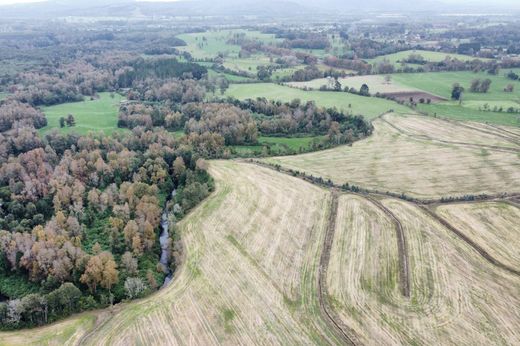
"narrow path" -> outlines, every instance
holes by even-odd
[[[410,283],[409,260],[408,250],[407,243],[403,228],[401,223],[397,217],[385,206],[378,200],[366,195],[361,196],[368,200],[377,207],[384,212],[387,216],[391,218],[394,224],[397,236],[398,248],[400,273],[399,278],[401,289],[402,295],[409,299],[410,295]]]
[[[520,271],[514,268],[503,263],[494,257],[488,252],[483,248],[472,240],[466,235],[442,217],[426,206],[420,206],[424,211],[442,225],[455,234],[461,239],[469,245],[491,264],[512,274],[520,277]]]
[[[330,325],[338,336],[347,344],[352,345],[359,345],[361,344],[355,335],[354,331],[343,323],[334,310],[328,305],[326,282],[328,268],[330,260],[330,255],[336,228],[336,221],[338,209],[338,191],[334,189],[331,192],[331,200],[330,209],[324,241],[322,252],[320,257],[318,279],[318,297],[320,309],[323,316],[325,316]]]

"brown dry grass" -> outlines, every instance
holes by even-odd
[[[324,236],[331,193],[294,178],[252,165],[229,162],[211,162],[210,172],[216,179],[217,191],[183,221],[180,226],[187,258],[177,274],[171,286],[148,298],[120,306],[112,318],[90,332],[82,343],[89,345],[117,344],[122,345],[170,345],[195,344],[200,345],[235,344],[322,344],[339,343],[330,328],[320,317],[317,290],[318,265]],[[53,330],[51,326],[44,328],[52,339]],[[11,338],[9,344],[21,344]],[[18,336],[31,331],[19,331]]]
[[[520,209],[511,205],[499,202],[490,202],[488,203],[456,204],[448,205],[442,205],[436,208],[437,213],[496,259],[510,267],[520,270],[520,253],[518,250],[520,247]]]
[[[431,345],[446,344],[467,345],[516,344],[520,343],[520,313],[516,307],[520,302],[520,279],[493,266],[479,255],[475,250],[414,205],[393,199],[386,199],[381,202],[401,220],[406,235],[410,258],[410,268],[412,284],[410,299],[403,298],[399,293],[396,277],[398,260],[394,234],[388,219],[372,204],[357,196],[346,195],[341,198],[338,217],[336,237],[331,258],[328,281],[331,298],[346,324],[355,329],[360,339],[367,345],[389,345],[410,344]]]
[[[186,245],[187,262],[178,274],[173,285],[152,298],[123,311],[90,338],[87,343],[97,345],[106,343],[199,344],[304,344],[322,342],[329,339],[328,333],[318,316],[312,314],[317,307],[315,299],[316,269],[325,223],[323,211],[327,209],[329,194],[321,189],[292,178],[250,165],[227,162],[214,162],[211,166],[211,173],[217,181],[217,192],[182,223],[182,237]]]
[[[520,149],[508,141],[498,136],[494,138],[490,135],[449,122],[416,116],[399,116],[391,114],[374,121],[375,131],[371,137],[355,143],[351,146],[343,146],[324,151],[294,156],[265,159],[265,161],[334,181],[338,184],[348,183],[368,188],[405,194],[421,198],[436,198],[444,196],[458,196],[468,194],[494,194],[504,192],[520,192]],[[494,149],[493,145],[506,147]],[[398,129],[391,126],[395,123],[398,125]]]

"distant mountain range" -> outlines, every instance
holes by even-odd
[[[286,17],[303,15],[334,14],[350,14],[358,12],[399,12],[454,11],[464,9],[480,9],[484,11],[511,9],[519,9],[520,5],[508,0],[495,0],[492,4],[484,2],[472,5],[466,1],[460,2],[456,5],[448,5],[441,0],[415,0],[412,6],[409,0],[318,0],[215,0],[183,0],[172,2],[142,2],[130,0],[110,0],[106,1],[98,0],[52,0],[40,3],[22,4],[2,7],[2,17],[33,17],[82,16],[105,17],[170,16],[244,16],[248,15],[280,17]]]

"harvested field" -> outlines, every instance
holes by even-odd
[[[89,329],[95,325],[96,318],[95,313],[85,313],[69,318],[69,319],[47,326],[24,331],[4,332],[0,332],[0,346],[23,345],[47,345],[52,346],[75,345],[79,344],[81,339]]]
[[[361,197],[350,195],[340,197],[336,233],[332,249],[327,281],[330,300],[345,323],[354,329],[361,343],[369,345],[432,344],[482,345],[487,344],[518,344],[520,340],[518,329],[520,313],[510,307],[519,305],[520,278],[495,267],[484,259],[471,247],[413,204],[386,198],[382,202],[400,221],[406,236],[410,262],[411,282],[411,296],[409,300],[400,294],[398,282],[398,251],[390,219],[371,203]]]
[[[436,208],[435,212],[440,216],[486,251],[497,260],[510,267],[520,271],[520,253],[517,251],[520,246],[520,209],[514,206],[505,203],[497,202],[491,202],[487,203],[458,204],[446,205],[442,205]]]
[[[514,144],[500,136],[485,138],[491,135],[450,122],[414,116],[401,117],[394,115],[388,115],[374,121],[375,130],[373,135],[350,146],[343,146],[320,152],[287,157],[265,158],[267,162],[328,179],[338,184],[346,183],[378,190],[384,192],[388,191],[420,198],[435,198],[473,194],[496,194],[504,192],[520,192],[520,152]]]
[[[202,345],[225,344],[337,344],[342,342],[333,333],[333,328],[321,317],[318,299],[318,266],[324,239],[331,193],[295,178],[252,165],[229,162],[211,162],[210,171],[217,181],[217,190],[179,225],[185,248],[186,259],[184,265],[180,268],[172,285],[148,298],[117,307],[113,317],[88,334],[82,341],[85,345],[119,344],[197,344]],[[18,336],[28,331],[19,331]]]
[[[405,115],[385,114],[381,119],[389,124],[401,133],[411,137],[453,144],[463,144],[493,148],[497,149],[502,148],[516,150],[520,150],[520,140],[516,140],[512,136],[497,129],[481,123],[463,123],[443,120],[425,116]]]

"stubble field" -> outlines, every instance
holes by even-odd
[[[338,184],[347,183],[384,192],[392,192],[420,198],[435,198],[461,196],[471,194],[492,194],[520,192],[520,147],[514,136],[504,135],[481,129],[479,125],[449,122],[436,119],[410,115],[404,116],[388,114],[374,121],[375,130],[373,135],[350,146],[343,146],[321,152],[285,157],[268,158],[264,161],[330,180]]]
[[[412,204],[392,199],[382,199],[382,203],[401,223],[406,240],[410,275],[410,298],[401,295],[398,286],[398,253],[394,230],[389,219],[378,207],[361,197],[345,194],[340,200],[335,241],[332,248],[328,279],[328,290],[330,298],[345,323],[354,329],[361,343],[368,345],[391,345],[410,344],[417,345],[450,344],[464,345],[475,344],[517,344],[520,340],[517,327],[520,322],[520,313],[514,308],[519,302],[520,278],[496,267],[487,261],[472,247],[418,207]],[[508,240],[502,239],[502,245],[506,245]],[[493,226],[501,227],[501,221]]]

